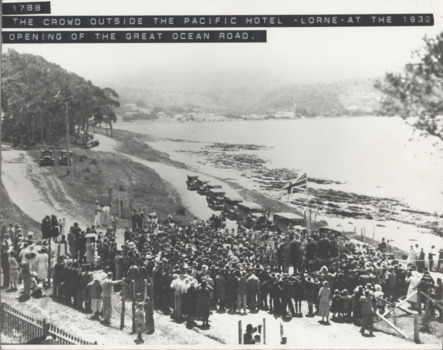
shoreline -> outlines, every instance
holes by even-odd
[[[405,207],[411,216],[410,220],[403,222],[400,220],[378,220],[373,218],[369,219],[362,216],[358,217],[332,216],[318,211],[316,215],[317,221],[325,220],[331,225],[340,225],[347,231],[357,230],[357,236],[360,236],[361,229],[365,231],[366,238],[369,240],[380,241],[383,237],[392,242],[391,244],[400,250],[405,253],[409,250],[409,246],[419,242],[420,246],[430,250],[431,245],[440,246],[440,238],[437,234],[433,233],[429,227],[425,228],[415,224],[416,220],[414,210]],[[192,171],[206,175],[214,176],[218,172],[218,179],[239,191],[244,198],[249,201],[254,201],[263,206],[271,207],[273,212],[283,211],[300,212],[304,210],[303,206],[288,202],[284,203],[274,198],[258,187],[254,188],[250,188],[244,185],[242,180],[238,177],[227,177],[220,176],[221,170],[211,164],[208,167],[208,157],[202,160],[203,165],[199,167],[198,164],[190,164],[185,162],[184,157],[177,157],[178,152],[173,152],[172,156],[169,152],[169,159],[185,166]],[[147,135],[147,144],[155,149],[156,145],[156,136],[151,135]],[[341,197],[345,199],[351,195],[357,197],[357,202],[359,197],[366,198],[352,193],[343,193],[346,195]],[[375,198],[376,201],[388,200],[395,203],[398,199],[386,198]],[[323,186],[324,179],[315,179],[319,186]],[[317,209],[312,202],[311,210]],[[209,167],[213,167],[211,172],[206,171]],[[332,181],[332,185],[336,186],[336,181]],[[156,149],[165,152],[164,148]],[[219,159],[219,165],[223,162]],[[313,191],[319,191],[317,187]],[[163,139],[162,142],[169,142]],[[312,216],[314,219],[314,212]]]

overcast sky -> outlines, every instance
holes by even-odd
[[[191,75],[197,72],[208,72],[251,69],[270,72],[277,77],[282,77],[299,82],[327,82],[342,79],[379,77],[388,71],[400,70],[410,59],[412,51],[422,46],[423,35],[433,36],[442,31],[442,0],[258,0],[68,0],[51,0],[52,15],[180,15],[305,14],[426,13],[434,13],[435,27],[295,28],[268,28],[267,43],[201,44],[76,44],[3,45],[3,50],[12,48],[20,52],[27,52],[40,55],[98,84],[125,82],[155,75],[168,77],[185,72]]]

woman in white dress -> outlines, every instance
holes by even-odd
[[[409,285],[407,293],[407,298],[409,298],[408,300],[414,308],[416,308],[418,299],[417,296],[417,292],[415,295],[411,296],[413,294],[418,291],[418,286],[419,286],[421,282],[422,276],[418,271],[412,271],[410,276],[406,279],[406,282],[410,284]]]
[[[410,251],[409,251],[406,263],[408,264],[412,264],[415,265],[415,260],[416,260],[414,248],[411,244],[410,249]]]
[[[90,238],[87,238],[86,241],[86,263],[92,265],[94,262],[94,246]]]
[[[36,258],[37,266],[37,280],[45,282],[48,278],[48,264],[49,258],[47,253],[46,248],[42,247]]]

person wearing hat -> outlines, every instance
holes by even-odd
[[[201,317],[201,318],[203,322],[202,327],[207,328],[209,328],[209,323],[208,323],[210,312],[210,292],[212,288],[208,285],[207,286],[206,280],[203,280],[200,285],[197,289],[197,316]]]
[[[394,271],[394,268],[391,266],[389,266],[385,274],[382,282],[383,284],[383,289],[386,297],[389,298],[395,295],[395,289],[397,285],[397,276]]]
[[[321,323],[325,324],[329,324],[329,319],[330,297],[330,293],[329,282],[327,281],[323,281],[322,286],[319,291],[318,295],[319,301],[319,314],[322,318]],[[326,317],[326,321],[325,323],[325,319]]]
[[[226,289],[227,285],[227,281],[221,270],[220,270],[215,279],[216,293],[217,299],[219,303],[220,310],[223,311],[225,310],[227,294],[227,290]]]
[[[98,200],[96,200],[94,204],[94,218],[93,225],[96,227],[100,227],[100,222],[101,224],[100,218],[100,214],[102,210],[101,206],[100,205]]]
[[[351,320],[352,306],[352,298],[349,294],[348,290],[347,289],[343,289],[341,292],[342,307],[343,315],[345,322],[350,322]]]
[[[8,261],[9,273],[9,279],[10,287],[9,291],[17,291],[17,283],[19,278],[20,270],[20,266],[16,259],[16,252],[12,250],[12,246],[11,249],[8,254],[2,252],[2,257],[3,255],[7,256],[9,255]],[[5,272],[4,275],[5,277]]]
[[[369,336],[373,336],[373,326],[375,311],[374,312],[375,299],[371,291],[367,289],[363,292],[365,293],[360,298],[362,317],[362,323],[360,331],[361,334],[364,335],[366,328],[369,332]]]
[[[313,309],[314,303],[316,306],[315,300],[318,293],[320,282],[316,279],[310,276],[305,277],[306,287],[306,299],[308,303],[308,307],[309,313],[305,316],[310,317],[314,317]]]
[[[246,272],[243,270],[237,280],[237,304],[238,312],[241,313],[241,310],[243,306],[244,313],[246,313],[247,303],[248,286],[248,282],[246,278]]]
[[[95,278],[91,283],[90,281],[87,285],[88,290],[89,288],[89,294],[91,301],[91,309],[93,314],[91,318],[92,319],[98,319],[99,315],[102,310],[102,284],[98,278]]]
[[[182,294],[183,286],[184,282],[182,281],[185,279],[180,277],[184,275],[173,274],[172,279],[173,277],[172,283],[171,281],[170,287],[174,292],[174,311],[172,315],[172,317],[178,320],[181,320],[182,316],[182,298],[183,300]]]
[[[29,261],[31,258],[31,254],[27,253],[22,260],[20,265],[21,269],[21,275],[23,282],[23,291],[21,296],[20,297],[21,300],[26,301],[26,300],[30,299],[31,291],[30,289],[31,285],[32,274]]]
[[[80,264],[81,264],[85,261],[86,241],[86,235],[85,231],[81,231],[79,238],[78,238],[76,246],[77,250],[77,257]]]
[[[248,324],[246,327],[246,331],[243,336],[243,344],[246,345],[250,345],[255,344],[255,339],[253,335],[256,330],[258,330],[251,325],[253,324]]]
[[[67,236],[67,238],[69,249],[70,254],[74,257],[77,257],[77,242],[80,235],[81,230],[79,227],[77,222],[75,222],[71,227],[69,232]]]
[[[46,284],[46,280],[48,279],[48,271],[49,267],[48,263],[49,261],[49,257],[48,255],[45,247],[42,247],[37,255],[36,259],[37,267],[37,281]]]
[[[420,273],[417,271],[411,271],[406,279],[406,283],[409,283],[408,287],[407,294],[408,301],[413,309],[416,309],[418,300],[417,296],[418,288],[421,282],[422,277]]]
[[[255,274],[253,270],[252,270],[250,275],[247,280],[248,282],[248,287],[250,306],[251,311],[255,311],[258,305],[259,300],[259,295],[260,291],[259,282],[260,282],[258,278]]]
[[[103,303],[103,321],[102,323],[106,325],[110,325],[110,321],[112,316],[112,306],[111,299],[113,288],[114,285],[122,283],[122,280],[116,280],[114,281],[112,280],[113,276],[112,272],[109,272],[106,277],[102,284],[102,293],[101,295]]]
[[[232,268],[229,272],[226,284],[227,304],[229,311],[234,312],[235,312],[236,307],[237,289],[237,279],[236,277],[233,269]]]
[[[9,287],[10,281],[10,277],[9,254],[13,249],[12,244],[10,245],[8,241],[8,236],[10,235],[6,232],[5,231],[1,244],[1,268],[3,276],[3,284],[2,288],[5,289]]]
[[[342,317],[343,311],[341,294],[339,289],[335,289],[332,298],[331,304],[332,320],[341,319]]]
[[[276,316],[280,315],[281,311],[281,300],[282,288],[280,284],[279,279],[280,278],[279,274],[272,273],[271,275],[270,292],[270,312],[274,314]]]
[[[142,342],[143,340],[142,333],[144,332],[146,323],[145,322],[145,317],[146,319],[143,303],[139,302],[141,303],[137,303],[137,305],[136,310],[134,315],[135,317],[136,327],[136,331],[138,335],[137,340]]]
[[[289,280],[289,276],[285,273],[282,282],[281,303],[281,316],[283,317],[287,317],[288,315],[288,307],[290,312],[289,317],[295,317],[296,315],[292,301],[292,298],[294,294],[294,290],[292,282]]]

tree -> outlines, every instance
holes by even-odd
[[[383,81],[377,81],[375,87],[385,94],[381,104],[381,112],[386,115],[391,115],[400,116],[418,129],[429,135],[433,135],[443,140],[443,31],[435,38],[424,38],[424,47],[414,53],[414,62],[408,63],[401,73],[387,73]]]
[[[118,95],[115,91],[110,88],[105,88],[97,92],[97,102],[96,109],[94,115],[94,120],[96,124],[103,122],[107,123],[110,128],[110,137],[113,138],[113,132],[112,123],[116,121],[117,117],[115,111],[120,105],[118,99]]]
[[[26,146],[36,142],[55,142],[66,134],[66,105],[69,105],[68,116],[70,134],[74,134],[76,126],[78,134],[82,130],[84,134],[83,144],[87,143],[87,135],[90,123],[99,115],[105,121],[109,123],[116,120],[115,109],[119,105],[117,92],[107,88],[102,89],[81,77],[47,61],[42,57],[29,54],[22,54],[10,49],[3,56],[1,89],[2,87],[2,130],[6,141],[12,141],[16,146],[23,142]]]

